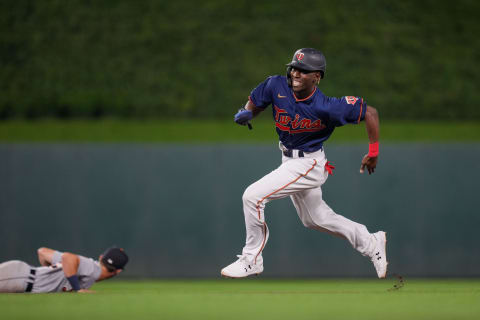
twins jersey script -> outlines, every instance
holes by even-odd
[[[314,152],[322,148],[323,142],[328,139],[336,127],[350,123],[355,124],[364,119],[367,105],[363,98],[351,96],[337,98],[325,96],[316,86],[311,95],[303,99],[297,99],[292,90],[288,85],[286,77],[277,75],[269,77],[252,91],[249,98],[256,107],[264,109],[271,104],[277,133],[282,144],[289,149],[297,149],[306,152]]]

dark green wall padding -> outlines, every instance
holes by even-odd
[[[242,145],[94,144],[0,144],[0,243],[0,261],[20,259],[36,265],[35,248],[45,246],[96,257],[109,245],[123,246],[132,258],[125,274],[134,277],[216,277],[222,267],[234,261],[244,242],[244,221],[240,197],[247,186],[280,164],[280,154],[275,144],[248,146]],[[366,149],[366,145],[327,145],[326,153],[337,168],[323,187],[325,201],[337,212],[366,225],[371,232],[382,229],[388,232],[388,252],[391,272],[415,276],[480,276],[480,260],[477,237],[480,220],[478,209],[478,193],[480,144],[402,144],[382,145],[378,171],[372,176],[358,174],[360,161]],[[376,276],[368,259],[355,252],[346,241],[303,227],[289,199],[270,202],[265,209],[271,235],[264,253],[266,276]]]

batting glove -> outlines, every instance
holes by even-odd
[[[234,121],[239,124],[241,125],[245,125],[253,118],[253,114],[252,111],[248,110],[244,109],[246,108],[242,108],[235,114],[234,119]]]

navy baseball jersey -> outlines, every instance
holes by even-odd
[[[316,87],[313,93],[304,99],[297,99],[292,90],[288,85],[286,77],[278,75],[269,77],[252,91],[249,99],[256,107],[264,109],[271,104],[277,133],[282,144],[289,149],[297,149],[307,152],[313,152],[322,148],[323,144],[330,136],[336,127],[344,125],[348,123],[355,124],[364,119],[367,106],[366,102],[361,97],[347,96],[341,98],[329,97],[325,95]]]

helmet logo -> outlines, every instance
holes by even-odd
[[[303,60],[304,56],[304,53],[297,53],[296,56],[297,60],[299,61]]]

